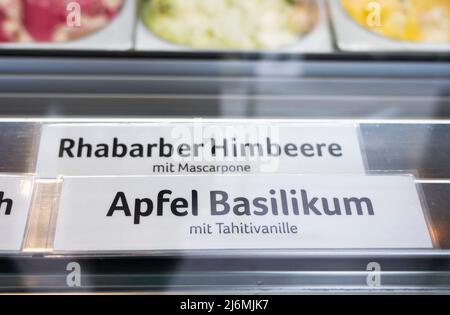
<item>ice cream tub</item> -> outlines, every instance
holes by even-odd
[[[258,52],[325,53],[333,51],[327,8],[324,0],[281,0],[277,1],[257,0],[211,0],[207,1],[195,0],[190,1],[176,0],[142,0],[139,4],[139,14],[137,19],[135,49],[139,51],[154,51],[247,52]]]
[[[332,23],[338,49],[343,51],[358,52],[450,52],[450,0],[410,0],[406,1],[398,0],[328,0],[331,11]]]
[[[74,50],[121,51],[133,49],[134,32],[136,13],[136,0],[0,0],[0,49],[51,50]]]

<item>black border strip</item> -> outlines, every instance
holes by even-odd
[[[345,53],[341,52],[329,54],[309,54],[277,53],[229,52],[174,52],[158,51],[152,52],[130,51],[98,51],[90,50],[86,51],[62,50],[24,50],[0,49],[0,57],[6,56],[11,57],[32,57],[41,58],[51,57],[72,58],[106,58],[147,59],[172,59],[214,61],[282,61],[322,61],[377,62],[450,62],[450,53]]]

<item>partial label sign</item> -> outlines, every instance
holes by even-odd
[[[30,177],[0,176],[0,251],[17,251],[21,250],[29,211],[33,188],[34,179]]]
[[[364,173],[364,166],[358,138],[358,126],[351,124],[323,124],[252,122],[251,121],[232,124],[222,122],[210,123],[201,122],[179,123],[113,124],[77,124],[47,125],[43,127],[36,172],[42,177],[53,177],[61,175],[134,175],[171,174],[240,174],[265,173]]]
[[[310,249],[401,248],[432,248],[432,242],[413,178],[408,176],[375,176],[265,175],[224,175],[220,176],[159,176],[137,177],[68,177],[63,179],[62,190],[53,247],[57,251],[116,251],[226,249]]]

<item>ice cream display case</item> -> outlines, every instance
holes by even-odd
[[[450,1],[326,0],[75,0],[0,0],[0,293],[131,293],[246,294],[277,293],[449,293],[450,281]]]

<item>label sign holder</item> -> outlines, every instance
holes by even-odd
[[[52,216],[57,213],[58,202],[61,185],[61,180],[45,179],[40,179],[36,178],[31,210],[30,211],[26,234],[23,249],[22,249],[24,253],[36,253],[40,254],[49,252],[49,236],[53,234],[51,229],[55,226],[52,223]]]
[[[46,231],[49,230],[44,247],[41,239],[39,247],[29,242],[29,238],[35,233],[30,231],[30,222],[34,219],[30,216],[40,212],[35,207],[35,202],[34,197],[29,214],[30,218],[28,220],[25,236],[22,247],[22,251],[31,251],[48,253],[52,253],[53,242],[52,238],[55,233],[50,230],[57,227],[52,223],[47,227],[43,227],[48,223],[44,221],[39,223],[39,227]],[[364,142],[361,131],[361,127],[359,123],[339,122],[320,122],[318,125],[323,126],[333,126],[335,127],[352,125],[355,128],[358,140],[358,149],[361,155],[363,164],[367,174],[374,175],[379,175],[383,174],[390,175],[396,174],[396,172],[386,172],[368,171],[368,165]],[[434,243],[434,249],[440,249],[435,232],[432,227],[432,223],[429,217],[428,209],[419,181],[417,185],[417,189],[422,205],[422,209],[425,215],[427,222],[430,227],[429,230]],[[128,123],[123,122],[113,123],[83,123],[80,125],[97,125],[101,126],[110,125],[129,126],[138,125],[151,126],[161,124],[160,120],[138,122]],[[34,133],[37,140],[36,145],[38,149],[41,145],[43,140],[41,136],[41,128],[46,126],[61,125],[79,125],[79,122],[59,124],[44,122],[46,123],[37,123],[38,127]],[[285,121],[273,120],[281,125],[299,125],[312,126],[316,125],[315,123],[291,120]],[[235,125],[244,124],[248,121],[254,123],[254,120],[245,120],[229,121],[219,120],[220,124],[233,124]],[[170,126],[179,123],[191,123],[196,121],[183,119],[180,122],[176,121],[175,122],[163,120],[162,125]],[[200,121],[200,124],[213,124],[218,123],[214,120]],[[256,120],[258,124],[270,123],[272,120]],[[60,179],[54,179],[56,187],[60,187]],[[58,213],[57,209],[49,210],[53,216]],[[55,192],[54,199],[60,198],[58,192]],[[287,249],[275,250],[279,252],[281,251],[286,252],[292,251]],[[119,178],[124,176],[110,176],[113,178]],[[35,151],[35,158],[37,158],[38,152]],[[400,170],[398,174],[405,174]],[[297,251],[306,251],[297,249],[293,251]],[[265,253],[271,250],[264,250]],[[365,253],[371,250],[364,250]],[[0,254],[6,253],[3,250]],[[261,252],[261,250],[254,251],[255,252]],[[152,251],[153,254],[158,251]],[[235,253],[237,250],[233,250]]]
[[[429,205],[426,201],[426,197],[423,189],[419,182],[418,182],[416,177],[413,175],[408,175],[413,177],[414,178],[415,188],[422,210],[428,230],[432,242],[433,248],[431,249],[438,250],[442,250],[441,244],[439,243],[439,239],[433,226],[433,222],[431,214]],[[367,175],[370,176],[374,176],[372,175]]]
[[[2,239],[0,242],[0,255],[27,255],[23,250],[25,246],[32,209],[32,203],[34,192],[35,176],[32,174],[2,174],[0,177],[0,189],[2,192],[2,205],[0,215],[0,236]],[[4,208],[3,203],[6,202],[8,202]]]
[[[308,247],[304,248],[300,246],[296,248],[283,247],[279,248],[219,248],[175,249],[171,248],[165,249],[160,248],[156,249],[132,249],[104,250],[100,249],[90,250],[62,250],[54,247],[57,227],[60,210],[55,208],[49,230],[48,247],[47,255],[64,255],[101,256],[125,256],[134,255],[157,256],[175,255],[176,256],[194,256],[198,255],[207,257],[214,256],[260,256],[299,255],[311,253],[324,253],[328,255],[347,253],[384,253],[388,254],[414,251],[427,252],[434,249],[439,249],[432,227],[427,208],[420,193],[420,190],[415,183],[414,188],[415,194],[420,205],[420,211],[423,217],[430,243],[430,247],[407,247],[403,248],[399,247],[358,247],[353,249],[346,247],[335,247],[331,248],[321,247]],[[111,181],[118,180],[138,178],[155,178],[161,176],[111,176],[109,177],[102,176],[98,177],[78,177],[88,181],[92,179],[109,178]],[[76,177],[61,177],[60,185],[64,185],[64,179],[78,178]],[[364,176],[364,177],[373,178],[385,176],[373,175]],[[239,177],[228,175],[215,175],[221,177]],[[411,176],[404,176],[395,176],[393,177],[414,178]],[[61,206],[61,199],[62,195],[60,195],[59,206]],[[206,177],[204,176],[192,176],[195,177]]]

